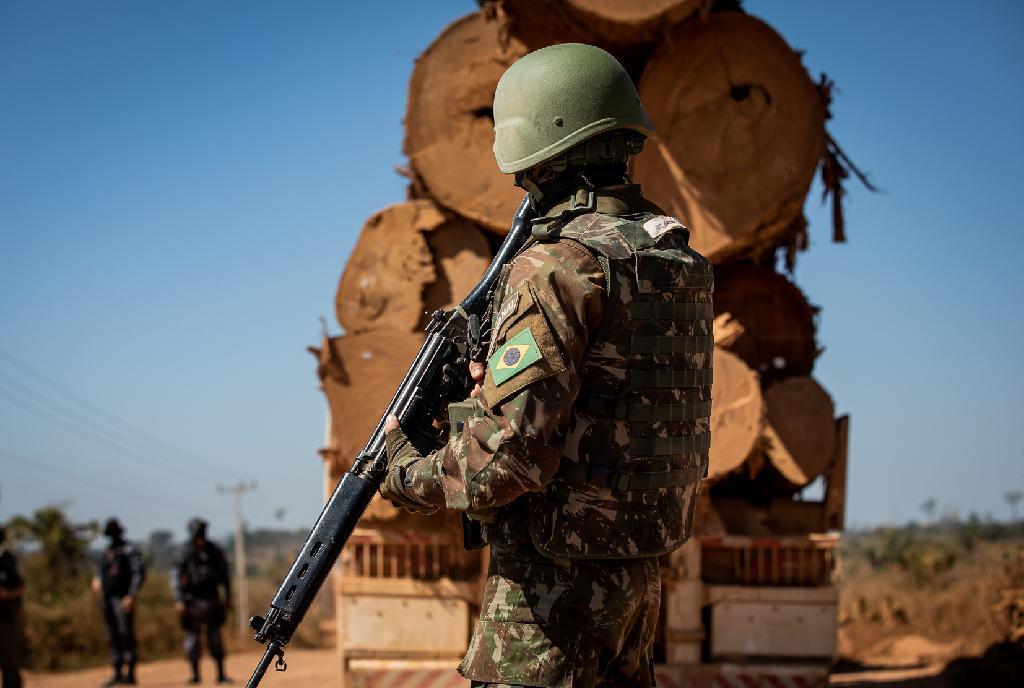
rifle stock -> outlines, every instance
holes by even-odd
[[[530,221],[535,214],[527,196],[519,206],[509,232],[485,274],[466,298],[452,311],[435,313],[427,329],[426,339],[365,446],[335,488],[273,599],[265,616],[250,618],[250,625],[256,632],[254,640],[268,646],[246,686],[256,688],[273,662],[280,671],[285,670],[284,649],[306,614],[385,475],[387,468],[383,425],[390,415],[395,415],[413,444],[422,451],[432,450],[440,444],[439,435],[430,422],[443,413],[448,402],[468,397],[469,383],[466,371],[469,321],[472,316],[482,318],[491,291],[498,280],[502,267],[518,253],[530,235]]]

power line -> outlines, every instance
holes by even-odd
[[[234,475],[233,471],[222,465],[196,455],[139,428],[102,408],[98,405],[67,388],[34,368],[4,349],[0,347],[0,357],[27,376],[40,383],[114,428],[121,434],[136,437],[135,441],[150,445],[149,451],[156,451],[165,455],[170,451],[176,458],[184,458],[217,470],[226,475]]]
[[[104,428],[96,428],[94,419],[47,397],[41,394],[3,373],[0,373],[0,383],[15,390],[19,394],[30,399],[41,407],[68,417],[88,428],[92,428],[95,432],[104,434],[113,441],[119,442],[131,447],[133,451],[146,452],[151,452],[152,449],[143,445],[136,439],[126,434]]]
[[[91,430],[52,413],[34,402],[17,397],[8,390],[0,388],[0,396],[17,406],[53,423],[94,443],[99,446],[137,461],[141,459],[145,463],[180,477],[191,477],[186,474],[178,471],[176,467],[171,467],[165,464],[146,460],[138,455],[136,451],[125,447]]]
[[[193,507],[155,492],[144,495],[140,493],[139,486],[130,487],[112,483],[102,483],[95,481],[91,478],[68,470],[57,463],[43,460],[33,456],[0,447],[0,455],[20,462],[24,465],[43,471],[50,475],[54,474],[61,475],[77,484],[85,485],[109,495],[113,493],[149,503],[158,502],[177,511],[187,511]]]

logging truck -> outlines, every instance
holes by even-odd
[[[822,475],[820,499],[776,498],[764,503],[737,496],[716,496],[714,486],[697,519],[705,519],[697,534],[681,549],[662,559],[663,599],[655,647],[657,684],[663,688],[791,687],[808,688],[825,685],[836,650],[840,530],[843,524],[848,416],[835,419],[837,450]],[[452,518],[442,514],[439,520],[375,520],[372,516],[352,537],[334,574],[335,624],[342,685],[346,688],[417,688],[466,686],[455,669],[466,648],[479,606],[487,564],[485,551],[464,551]],[[327,461],[326,484],[333,488],[334,471]]]
[[[848,419],[837,416],[831,396],[811,375],[820,349],[816,340],[817,308],[773,262],[781,251],[790,267],[797,253],[810,247],[802,208],[817,170],[834,202],[834,240],[843,241],[842,182],[855,169],[826,130],[832,98],[831,80],[811,78],[794,49],[766,23],[726,3],[679,0],[649,2],[494,0],[448,26],[416,59],[409,85],[403,150],[408,159],[409,199],[377,212],[365,222],[334,297],[337,322],[347,332],[312,350],[330,411],[324,459],[329,492],[362,446],[423,339],[424,313],[451,306],[477,282],[523,196],[493,165],[493,94],[500,74],[532,47],[570,41],[607,46],[631,72],[659,136],[632,162],[631,175],[665,211],[686,221],[692,246],[715,264],[714,379],[709,473],[698,504],[694,538],[662,561],[663,598],[656,642],[657,683],[664,688],[801,687],[824,685],[836,650],[839,532],[843,526]],[[488,552],[463,550],[457,518],[441,514],[425,518],[402,514],[378,499],[371,504],[333,573],[340,673],[347,688],[466,686],[456,671],[479,611]]]

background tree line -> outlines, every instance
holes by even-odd
[[[90,587],[102,549],[106,546],[97,521],[73,523],[59,506],[48,506],[28,516],[14,516],[7,523],[9,542],[18,559],[26,585],[23,612],[26,641],[25,668],[40,671],[64,670],[105,663],[109,653],[98,602]],[[181,544],[172,531],[155,530],[143,541],[131,537],[130,523],[128,535],[144,552],[148,572],[136,603],[136,621],[141,661],[177,655],[181,652],[182,632],[174,609],[169,578]],[[306,531],[259,530],[246,534],[251,601],[260,605],[269,600],[304,536]],[[310,624],[294,641],[301,646],[320,646],[318,624]],[[225,629],[229,649],[237,649],[243,641],[234,631],[237,625],[229,622]],[[327,598],[313,613],[324,618],[331,616]],[[229,558],[233,549],[232,537],[220,542]]]

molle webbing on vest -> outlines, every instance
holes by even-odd
[[[652,402],[631,402],[627,399],[597,394],[581,394],[577,401],[577,408],[593,415],[601,415],[634,422],[682,422],[710,416],[711,408],[711,400],[692,402],[668,403]]]
[[[697,452],[704,452],[710,450],[710,433],[706,432],[695,435],[687,435],[664,437],[634,437],[630,439],[629,444],[630,453],[635,456],[667,456]]]
[[[685,284],[679,284],[668,281],[678,275],[674,273],[659,274],[652,272],[647,272],[642,276],[654,280],[659,280],[659,278],[666,278],[665,283],[653,282],[653,288],[640,288],[639,293],[645,296],[652,293],[677,292],[710,292],[713,287],[713,274],[689,274]]]
[[[704,335],[686,336],[656,335],[658,336],[632,336],[630,339],[629,352],[635,354],[667,355],[707,353],[713,350],[713,337]]]
[[[706,475],[707,466],[703,464],[693,465],[686,468],[652,472],[630,471],[623,471],[598,466],[586,465],[563,459],[557,474],[559,478],[568,482],[607,487],[618,492],[652,490],[679,487],[699,481]]]
[[[627,383],[631,389],[674,389],[688,387],[698,387],[711,385],[713,376],[712,368],[696,369],[663,369],[639,370],[630,369],[626,371],[626,377]]]
[[[533,504],[528,528],[532,543],[547,557],[575,559],[655,557],[677,549],[689,537],[698,482],[706,476],[709,459],[713,341],[713,266],[688,246],[688,233],[677,219],[644,213],[613,217],[594,213],[576,218],[550,232],[549,239],[577,241],[594,254],[605,274],[607,292],[600,326],[590,333],[589,348],[582,364],[582,388],[573,406],[576,416],[566,431],[565,454],[554,481]]]
[[[698,303],[690,302],[640,301],[635,301],[629,304],[630,318],[641,320],[657,320],[690,321],[713,320],[713,304],[705,302]]]

